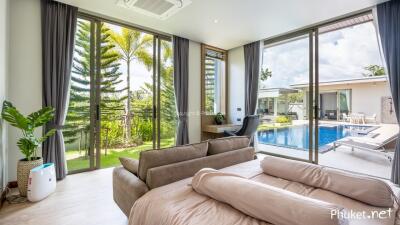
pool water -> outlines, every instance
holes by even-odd
[[[279,146],[292,148],[304,150],[308,151],[309,147],[309,125],[296,125],[292,126],[283,128],[277,128],[266,130],[258,131],[257,134],[259,143]],[[349,125],[333,125],[319,124],[319,140],[318,144],[319,148],[319,152],[324,152],[332,148],[328,144],[332,143],[337,140],[350,136],[362,136],[366,135],[375,128],[371,126]]]

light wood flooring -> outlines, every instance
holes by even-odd
[[[30,203],[10,204],[6,203],[0,211],[0,225],[127,225],[127,219],[114,202],[112,198],[112,168],[108,169],[104,169],[78,174],[70,175],[65,179],[57,183],[57,191],[47,198],[37,203]]]

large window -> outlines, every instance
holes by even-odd
[[[260,79],[260,87],[258,99],[258,113],[262,120],[257,137],[259,150],[265,153],[304,160],[328,166],[385,178],[389,178],[391,165],[389,158],[393,156],[393,143],[388,145],[381,149],[384,153],[369,151],[362,147],[358,148],[349,146],[349,142],[361,145],[368,143],[376,144],[383,143],[398,133],[398,127],[394,126],[395,121],[388,81],[381,61],[376,33],[371,12],[366,12],[361,14],[265,41]]]
[[[226,108],[226,52],[209,46],[203,45],[202,47],[203,85],[202,97],[203,99],[203,112],[207,115],[214,115],[218,113],[225,114]]]
[[[131,27],[105,21],[99,18],[82,15],[78,20],[73,66],[71,78],[71,87],[68,111],[64,133],[66,148],[67,165],[69,171],[82,171],[90,169],[109,167],[119,165],[118,158],[122,156],[134,158],[138,158],[140,151],[151,149],[171,146],[175,144],[176,113],[173,86],[172,46],[169,38],[157,34],[144,32]]]

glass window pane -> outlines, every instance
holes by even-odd
[[[204,92],[205,98],[204,102],[206,114],[211,115],[217,114],[218,112],[225,113],[225,80],[225,62],[223,59],[223,54],[219,52],[213,51],[208,49],[206,50],[205,65],[205,83]]]
[[[169,41],[161,40],[161,61],[160,82],[161,80],[160,89],[160,140],[160,148],[170,147],[175,145],[175,138],[177,123],[177,118],[175,98],[174,89],[173,78],[173,74],[172,43]]]
[[[120,165],[119,157],[139,158],[140,151],[153,148],[153,42],[153,36],[140,31],[108,23],[102,23],[101,78],[101,99],[100,103],[101,111],[101,168]]]
[[[356,144],[371,143],[379,143],[398,133],[398,128],[395,124],[395,114],[393,110],[390,89],[380,56],[378,43],[372,15],[371,13],[319,28],[319,56],[320,60],[319,69],[320,82],[319,86],[320,106],[320,141],[325,139],[324,151],[319,154],[319,163],[323,165],[384,178],[390,178],[391,164],[389,157],[393,157],[394,142],[385,146],[386,153],[375,153],[346,145],[346,141],[353,140]],[[332,147],[335,142],[336,148]]]
[[[63,131],[64,139],[66,150],[66,158],[68,171],[72,171],[90,168],[89,150],[90,144],[90,109],[91,87],[90,69],[91,69],[90,61],[91,53],[91,27],[93,26],[90,21],[78,18],[77,29],[75,37],[75,50],[73,56],[73,61],[71,77],[69,101],[68,109],[65,124]]]
[[[263,50],[263,56],[262,71],[260,75],[260,82],[258,101],[258,108],[257,112],[260,116],[261,122],[257,134],[258,143],[257,148],[259,151],[304,159],[309,160],[309,133],[308,108],[309,68],[309,34],[266,46]]]

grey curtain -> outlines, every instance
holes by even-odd
[[[63,179],[66,175],[66,167],[64,154],[65,150],[63,135],[61,129],[64,124],[67,108],[67,104],[74,43],[74,39],[77,21],[77,8],[50,0],[41,0],[42,34],[42,64],[43,106],[50,106],[55,108],[55,117],[53,121],[46,125],[45,130],[49,130],[53,128],[57,129],[56,134],[48,139],[43,145],[42,154],[44,161],[47,163],[51,162],[55,164],[57,179]]]
[[[189,43],[188,39],[183,38],[175,36],[173,37],[174,73],[174,86],[176,102],[179,121],[178,120],[178,125],[176,137],[176,145],[183,145],[189,143],[188,129],[188,125],[187,123],[188,117],[187,113],[188,109],[188,71]]]
[[[256,110],[258,94],[258,84],[260,65],[260,42],[258,41],[245,45],[244,48],[245,72],[245,115],[254,115]]]
[[[400,0],[393,0],[378,5],[377,8],[378,25],[383,55],[385,57],[386,67],[388,73],[394,108],[398,122],[400,119],[400,112],[399,108],[400,102],[400,35]],[[397,141],[394,158],[392,166],[392,170],[391,179],[393,183],[398,184],[400,183],[400,141],[398,137]]]

